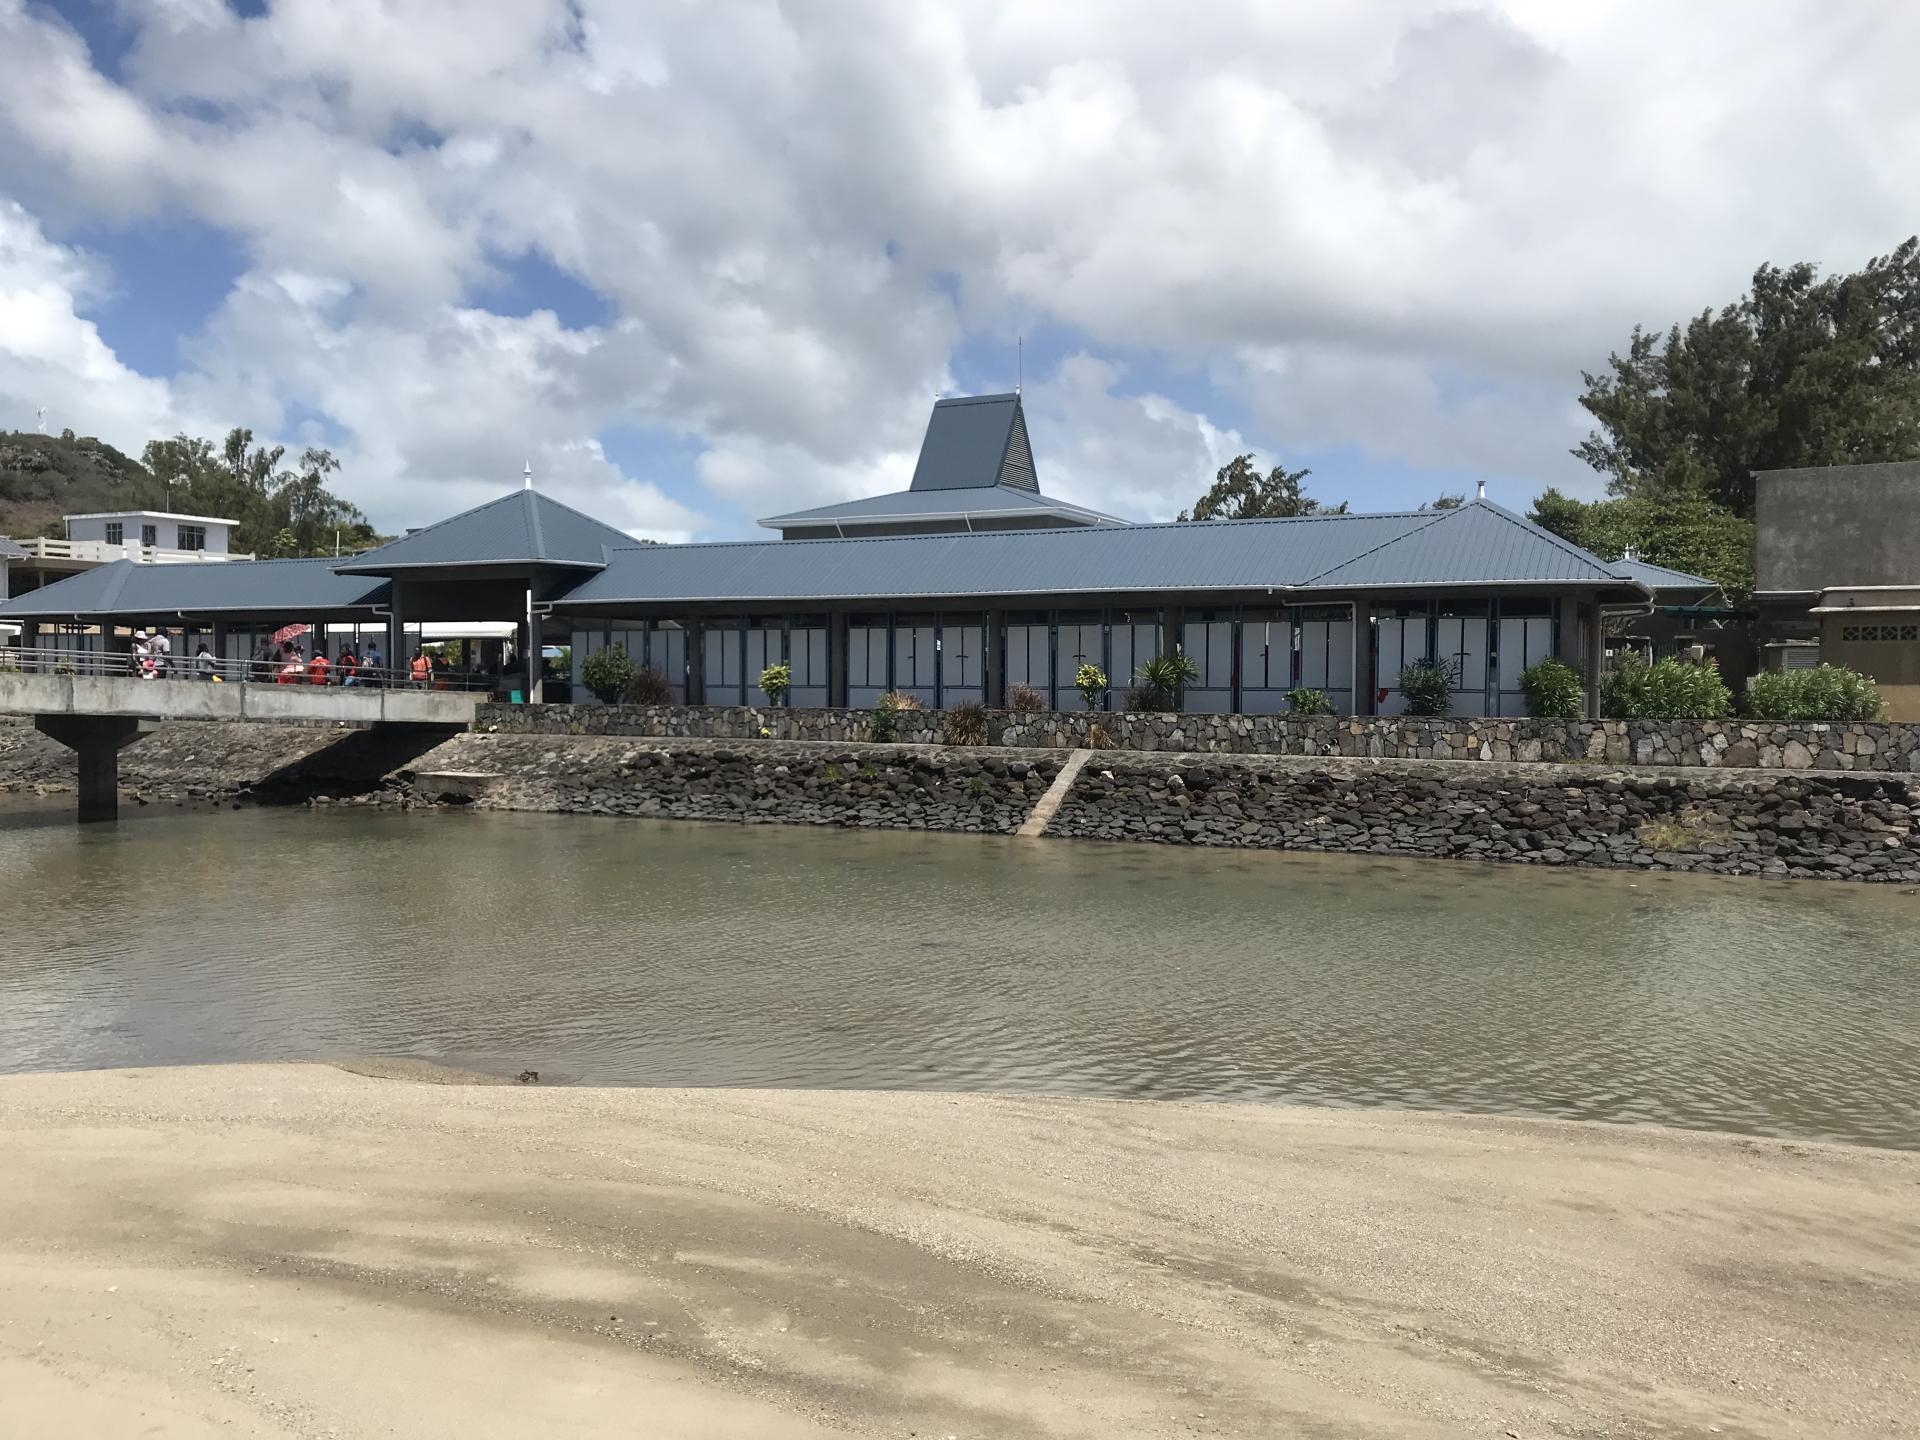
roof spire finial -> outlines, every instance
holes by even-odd
[[[523,474],[523,485],[525,489],[530,490],[533,488],[533,474],[529,460],[524,463]]]
[[[1023,380],[1023,335],[1016,335],[1016,384],[1015,393],[1017,397],[1021,392]]]

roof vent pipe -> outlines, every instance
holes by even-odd
[[[1486,483],[1484,479],[1477,480],[1477,490],[1476,499],[1483,501],[1486,499]]]

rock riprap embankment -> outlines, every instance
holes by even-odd
[[[994,749],[758,742],[741,745],[696,741],[640,743],[627,739],[468,734],[456,737],[421,759],[415,772],[497,776],[485,788],[468,785],[483,807],[757,823],[781,823],[1010,834],[1023,822],[1066,758],[1062,753],[1028,753]],[[421,789],[426,798],[438,798],[429,779]]]
[[[1195,845],[1447,857],[1544,864],[1920,882],[1920,837],[1915,836],[1915,797],[1902,778],[1853,775],[1744,776],[1730,772],[1614,771],[1564,767],[1317,762],[1256,757],[1146,757],[1105,754],[1085,768],[1048,830],[1049,835]]]

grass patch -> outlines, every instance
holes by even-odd
[[[1725,822],[1718,817],[1692,810],[1685,810],[1645,821],[1637,830],[1637,836],[1643,845],[1653,851],[1682,852],[1694,850],[1722,835],[1726,828]]]

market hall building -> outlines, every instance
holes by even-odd
[[[1433,658],[1453,672],[1455,714],[1524,715],[1521,671],[1550,656],[1581,669],[1595,710],[1607,616],[1646,613],[1666,582],[1629,562],[1610,563],[1481,498],[1449,510],[1136,525],[1044,495],[1017,394],[938,402],[910,486],[898,493],[766,519],[783,539],[667,545],[641,543],[528,487],[349,559],[154,566],[135,576],[122,561],[0,605],[28,647],[120,649],[135,626],[161,624],[183,637],[177,655],[209,636],[219,656],[242,659],[253,639],[290,622],[312,624],[322,646],[377,626],[392,655],[411,653],[414,620],[516,622],[515,657],[530,673],[512,689],[538,697],[541,647],[571,646],[571,693],[541,698],[589,702],[579,668],[596,649],[621,644],[636,663],[660,670],[682,703],[754,705],[763,667],[788,664],[791,705],[869,707],[889,689],[910,693],[934,709],[972,701],[1002,706],[1010,686],[1032,686],[1057,708],[1081,708],[1074,677],[1082,664],[1098,665],[1111,680],[1104,705],[1118,709],[1143,662],[1178,647],[1198,669],[1179,706],[1200,713],[1279,713],[1292,688],[1323,690],[1341,714],[1398,714],[1400,668]],[[1682,575],[1683,590],[1710,583]]]

